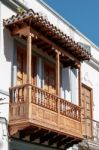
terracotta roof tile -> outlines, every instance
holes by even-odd
[[[68,47],[72,47],[74,50],[74,51],[78,50],[80,52],[81,56],[82,57],[78,57],[82,60],[80,61],[85,60],[89,60],[91,56],[91,54],[90,53],[85,50],[87,49],[82,48],[79,44],[74,41],[68,36],[62,32],[62,31],[52,24],[47,20],[43,18],[44,17],[39,14],[40,13],[35,13],[32,9],[27,10],[29,11],[24,12],[21,14],[14,15],[10,18],[6,20],[4,20],[4,26],[8,28],[12,26],[14,25],[12,24],[16,24],[22,21],[24,22],[25,21],[31,18],[32,23],[31,26],[35,24],[35,26],[40,26],[40,28],[39,29],[42,34],[46,34],[44,35],[50,37],[51,40],[55,39],[55,37],[57,37],[57,41],[59,45],[60,45],[65,49],[66,46],[67,48],[67,45],[71,45]]]

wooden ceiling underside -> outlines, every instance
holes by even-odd
[[[19,14],[8,19],[4,21],[4,25],[9,29],[12,35],[18,35],[20,34],[16,34],[23,30],[24,31],[24,35],[21,35],[21,37],[25,38],[25,34],[27,33],[27,27],[31,27],[33,36],[32,38],[33,44],[36,44],[39,49],[40,47],[43,51],[48,53],[48,55],[53,55],[51,56],[55,57],[55,50],[61,51],[60,60],[66,68],[66,66],[72,66],[76,67],[77,63],[81,62],[85,60],[89,60],[91,56],[87,51],[80,46],[68,36],[62,32],[56,27],[52,24],[37,13],[34,13],[33,10],[29,10],[29,11]],[[17,32],[18,30],[19,32]],[[72,58],[74,59],[71,59]]]
[[[75,144],[77,144],[83,140],[75,137],[72,137],[68,135],[64,135],[57,133],[53,131],[51,131],[44,129],[34,126],[31,126],[23,130],[19,131],[18,136],[16,135],[12,136],[11,138],[17,139],[18,141],[18,139],[26,142],[43,145],[44,146],[51,147],[57,149],[57,148],[61,150],[63,150],[73,146]]]

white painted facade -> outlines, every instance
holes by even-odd
[[[8,150],[8,143],[9,145],[8,140],[8,135],[7,122],[5,119],[6,118],[0,117],[0,150]]]
[[[99,61],[98,63],[99,57],[99,48],[96,46],[75,28],[61,17],[48,6],[43,2],[38,0],[23,0],[25,1],[19,0],[22,2],[21,3],[25,4],[28,8],[32,8],[34,11],[39,13],[42,15],[57,27],[62,31],[72,38],[75,42],[80,42],[89,46],[90,46],[92,57],[91,61],[82,63],[81,70],[81,77],[82,83],[86,84],[88,86],[93,89],[93,119],[99,121],[98,109],[99,102],[98,98],[99,88]],[[13,76],[13,72],[16,68],[13,65],[13,61],[15,53],[14,52],[15,47],[14,43],[14,39],[11,36],[8,30],[5,29],[3,25],[3,19],[6,19],[10,17],[15,14],[15,12],[1,1],[0,2],[0,71],[0,98],[2,99],[0,102],[0,117],[5,117],[8,121],[9,115],[9,107],[8,102],[9,104],[9,98],[8,96],[9,92],[9,88],[15,81]],[[78,104],[78,82],[77,73],[74,71],[67,68],[66,68],[62,70],[62,80],[61,93],[61,97],[64,98],[68,99],[70,102],[71,98],[73,103]],[[41,86],[41,82],[39,82],[41,78],[41,77],[40,73],[37,78],[38,80],[37,84],[40,88]],[[39,58],[39,63],[40,65],[42,61],[41,58]],[[41,70],[41,68],[39,65],[39,70]],[[0,128],[2,126],[1,122],[0,124]],[[8,149],[3,147],[4,150]],[[5,143],[7,142],[4,139]],[[75,95],[75,97],[72,96]],[[1,131],[0,134],[2,134]]]

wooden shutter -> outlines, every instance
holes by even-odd
[[[18,48],[17,51],[17,85],[22,85],[26,83],[26,52],[22,49]],[[21,88],[20,90],[16,91],[16,98],[18,98],[18,101],[23,101],[23,91]]]
[[[17,85],[22,85],[23,83],[23,58],[22,51],[21,53],[18,49],[17,51]]]
[[[86,86],[84,85],[82,85],[82,98],[81,102],[82,112],[81,111],[82,119],[82,128],[83,134],[89,136],[87,137],[92,137],[92,90]],[[89,118],[90,119],[85,119],[85,118]]]
[[[49,71],[49,90],[51,93],[55,93],[55,69],[54,68],[50,68]]]
[[[24,50],[20,49],[17,49],[17,85],[21,85],[26,83],[26,52],[25,54]]]
[[[34,56],[32,56],[32,85],[37,85],[37,76],[36,78],[37,74],[37,58]]]
[[[54,94],[55,92],[55,68],[47,64],[44,64],[44,90],[50,91],[49,92]]]
[[[49,70],[48,65],[45,65],[44,63],[44,90],[50,91],[49,90]]]

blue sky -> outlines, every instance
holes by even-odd
[[[87,37],[94,43],[98,46],[99,46],[99,0],[42,0],[50,6],[57,12],[62,16],[68,21],[82,33]]]

